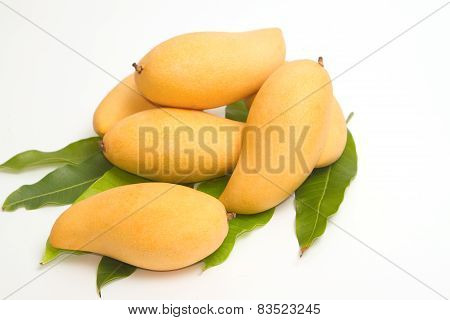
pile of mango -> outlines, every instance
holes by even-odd
[[[327,166],[337,160],[343,152],[347,137],[346,123],[341,109],[333,94],[332,84],[321,57],[317,61],[307,60],[285,61],[285,44],[281,30],[273,28],[240,33],[208,32],[184,34],[168,40],[155,47],[138,62],[133,64],[135,72],[124,79],[103,99],[94,114],[94,130],[103,137],[102,146],[104,155],[114,165],[128,172],[148,178],[151,182],[119,187],[100,193],[73,205],[58,218],[53,227],[49,241],[56,248],[98,253],[146,269],[164,271],[182,268],[198,262],[216,250],[222,243],[228,232],[228,219],[235,214],[256,214],[276,206],[290,196],[305,180],[315,168]],[[203,111],[232,103],[245,98],[250,108],[246,123],[226,119]],[[180,184],[199,182],[232,173],[231,178],[219,199]],[[192,132],[191,138],[182,140],[182,148],[189,149],[191,153],[180,153],[174,140],[177,129],[187,128]],[[157,143],[149,153],[143,151],[143,140],[147,139],[141,128],[150,128]],[[216,132],[200,142],[200,132],[206,128],[217,128]],[[293,141],[301,141],[301,157],[294,156]],[[289,165],[280,166],[282,159],[292,159]],[[267,138],[274,130],[279,135],[278,139]],[[272,170],[273,166],[259,165],[268,161],[280,170]],[[188,165],[189,171],[179,170],[184,165]],[[206,171],[205,165],[214,166]]]

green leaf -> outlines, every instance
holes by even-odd
[[[214,252],[203,260],[205,264],[204,266],[204,270],[221,264],[227,259],[231,252],[233,248],[238,237],[245,233],[253,230],[258,227],[263,226],[269,222],[275,212],[275,208],[273,208],[258,214],[246,215],[238,215],[233,219],[229,223],[229,230],[227,235],[224,241],[220,247]]]
[[[226,106],[225,112],[225,116],[228,120],[229,119],[242,122],[246,122],[249,110],[244,100],[240,100],[238,101],[233,103]]]
[[[76,199],[75,203],[85,199],[98,193],[117,187],[130,184],[142,183],[151,181],[124,171],[116,167],[114,167],[109,170],[100,178],[95,182]]]
[[[224,176],[222,177],[221,177],[202,182],[199,183],[196,188],[198,190],[208,194],[218,199],[224,190],[230,178],[230,176]]]
[[[204,266],[204,270],[221,264],[228,258],[233,248],[238,237],[247,232],[249,232],[260,226],[263,226],[268,223],[273,215],[275,208],[273,208],[258,214],[248,215],[236,215],[236,217],[229,222],[229,231],[222,245],[214,252],[203,260],[205,264]],[[197,186],[197,190],[204,192],[217,198],[219,197],[225,188],[230,176],[225,176],[219,178],[199,183]]]
[[[101,151],[100,150],[99,145],[100,137],[92,137],[74,142],[59,150],[52,152],[45,152],[34,150],[25,151],[16,155],[4,163],[0,165],[0,169],[7,169],[17,171],[31,167],[46,165],[61,164],[61,163],[72,164],[79,164],[88,158]]]
[[[84,252],[78,251],[66,250],[55,248],[50,244],[48,240],[47,241],[45,251],[40,263],[42,265],[44,265],[54,260],[63,254],[75,254],[79,255],[84,254]]]
[[[97,273],[97,292],[100,297],[101,295],[101,289],[106,285],[113,281],[125,278],[129,276],[134,273],[137,268],[134,266],[116,260],[108,257],[102,257],[102,258],[98,266]]]
[[[118,186],[146,182],[150,182],[148,180],[126,172],[116,167],[114,167],[109,170],[100,178],[95,182],[76,199],[75,203],[85,199],[96,194]],[[47,241],[46,248],[40,264],[45,264],[52,261],[58,257],[63,254],[71,253],[76,254],[81,254],[81,252],[61,249],[55,248]]]
[[[103,157],[102,153],[98,153],[77,165],[69,164],[57,169],[50,173],[37,183],[30,185],[24,185],[9,195],[3,205],[3,210],[12,211],[20,207],[24,207],[29,210],[36,209],[49,204],[56,205],[63,205],[73,203],[85,190],[108,170],[113,166]]]
[[[322,235],[326,228],[328,217],[336,213],[343,199],[345,191],[348,186],[357,173],[357,157],[355,143],[350,131],[348,131],[346,147],[341,157],[334,163],[327,167],[315,169],[308,179],[297,189],[295,194],[296,214],[296,230],[297,236],[302,253],[310,247],[314,240]]]

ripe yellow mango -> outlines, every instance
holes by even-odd
[[[120,120],[132,114],[149,109],[153,108],[156,106],[143,97],[142,94],[138,93],[133,74],[131,74],[118,84],[106,95],[97,108],[94,114],[93,123],[94,130],[101,136],[102,136],[115,124]]]
[[[51,245],[57,248],[92,252],[113,258],[141,268],[160,271],[166,271],[182,268],[198,262],[213,252],[220,246],[228,232],[227,216],[223,205],[217,199],[202,192],[187,187],[163,183],[144,183],[114,188],[93,196],[73,205],[58,218],[53,226],[49,240]]]
[[[303,182],[309,175],[317,163],[324,147],[330,123],[330,107],[333,96],[331,83],[328,73],[319,63],[308,60],[301,60],[286,63],[274,72],[266,81],[258,92],[252,104],[247,121],[247,127],[243,134],[243,144],[239,161],[220,199],[224,204],[228,212],[233,212],[243,214],[252,214],[261,212],[275,206],[291,195]]]
[[[285,45],[281,30],[276,28],[232,33],[222,32],[204,32],[185,34],[170,39],[160,44],[153,49],[136,65],[135,79],[139,91],[150,100],[161,105],[184,108],[197,109],[209,109],[235,102],[256,92],[271,73],[284,62],[285,54]]]
[[[333,163],[338,160],[344,151],[347,139],[347,132],[346,121],[343,113],[341,108],[339,104],[335,98],[333,98],[330,109],[331,115],[331,119],[330,126],[324,147],[318,162],[315,168],[319,168],[327,166]],[[252,95],[244,99],[246,106],[250,109],[254,99],[256,95]]]
[[[338,160],[344,151],[347,140],[347,130],[346,121],[343,114],[342,110],[339,104],[335,98],[333,97],[330,110],[331,114],[331,118],[330,127],[327,135],[326,142],[317,164],[316,163],[316,168],[319,168],[327,166],[333,163]]]
[[[200,111],[171,108],[155,108],[150,110],[137,113],[122,120],[106,133],[103,139],[104,154],[109,161],[123,170],[157,181],[180,183],[196,182],[222,176],[227,173],[236,165],[241,147],[241,133],[245,125],[242,123],[222,118]]]

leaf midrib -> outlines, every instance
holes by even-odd
[[[44,197],[50,195],[68,190],[74,188],[81,186],[85,184],[90,183],[97,180],[101,176],[97,176],[97,177],[88,180],[81,183],[77,184],[64,188],[49,192],[38,195],[24,199],[8,204],[7,207],[13,206],[17,204],[32,200],[40,197]]]
[[[333,166],[329,166],[327,172],[327,174],[324,188],[322,194],[318,203],[317,210],[316,218],[314,224],[314,226],[306,243],[307,244],[312,240],[314,232],[315,232],[317,226],[318,220],[320,213],[321,204],[322,204],[327,188],[331,171],[332,167]]]
[[[116,273],[124,264],[123,262],[120,262],[120,264],[114,268],[112,272],[106,273],[107,275],[104,279],[103,285],[113,280],[113,277]],[[100,285],[101,287],[101,284]]]

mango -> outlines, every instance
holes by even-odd
[[[252,214],[261,212],[277,205],[291,195],[303,182],[309,175],[317,164],[325,144],[331,120],[330,111],[333,94],[330,78],[328,74],[321,64],[308,60],[299,60],[284,64],[269,77],[258,92],[252,104],[247,121],[247,127],[243,134],[243,144],[238,163],[220,199],[229,213]]]
[[[122,120],[106,133],[103,139],[103,148],[105,157],[114,165],[128,172],[142,176],[151,180],[175,183],[191,183],[222,176],[231,171],[238,161],[241,145],[241,133],[245,124],[219,117],[200,111],[171,108],[156,108],[137,113]]]
[[[222,106],[239,100],[256,92],[271,73],[284,62],[285,54],[285,45],[281,30],[276,28],[243,32],[203,32],[184,34],[170,39],[158,45],[142,58],[138,64],[133,64],[136,70],[135,75],[136,83],[140,92],[151,101],[161,105],[202,110]]]
[[[339,159],[343,152],[347,141],[347,130],[346,121],[343,114],[342,110],[339,104],[334,97],[331,104],[331,121],[330,126],[326,140],[326,142],[318,162],[316,165],[316,169],[330,165]]]
[[[133,74],[131,74],[115,86],[104,98],[98,106],[94,114],[93,123],[94,130],[101,136],[102,136],[115,124],[120,120],[132,114],[149,109],[154,108],[155,105],[143,97],[137,90],[137,89]]]
[[[330,165],[339,159],[343,152],[346,144],[347,138],[347,132],[346,121],[344,115],[340,106],[335,97],[334,99],[333,97],[331,105],[331,121],[330,126],[326,140],[326,142],[318,162],[316,165],[316,168],[321,168]],[[243,99],[248,109],[250,109],[256,94],[255,94]]]
[[[182,186],[163,183],[143,183],[114,188],[86,199],[73,205],[57,219],[52,229],[49,240],[51,245],[57,248],[90,252],[110,257],[141,268],[159,271],[175,270],[194,264],[212,253],[220,246],[228,232],[227,216],[223,205],[215,198],[197,190]]]

